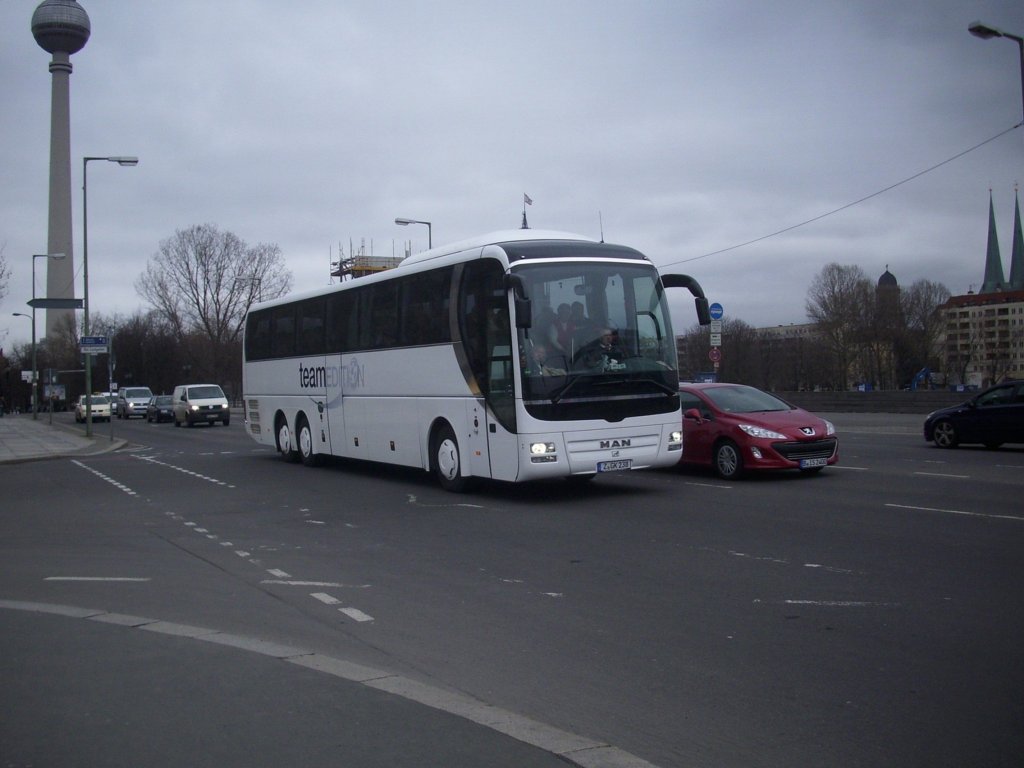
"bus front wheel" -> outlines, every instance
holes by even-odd
[[[432,452],[434,473],[441,487],[448,491],[458,493],[466,489],[468,479],[462,473],[460,452],[457,439],[451,427],[447,425],[438,431],[434,439],[434,447]]]
[[[283,416],[278,419],[275,429],[277,449],[285,461],[290,462],[296,462],[299,458],[299,454],[293,443],[293,436],[286,419]]]

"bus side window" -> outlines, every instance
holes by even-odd
[[[273,329],[271,338],[272,346],[271,352],[274,357],[286,357],[295,355],[295,306],[284,306],[273,311]]]
[[[453,269],[443,268],[417,274],[402,280],[400,291],[402,312],[401,329],[399,344],[406,345],[437,344],[450,341],[449,316],[450,286]]]
[[[298,320],[297,353],[302,355],[323,354],[324,350],[324,321],[325,301],[321,299],[312,299],[299,305]]]
[[[245,345],[246,359],[251,360],[268,359],[271,355],[271,313],[267,310],[251,313],[248,319],[245,338]]]
[[[327,306],[326,333],[327,351],[332,353],[345,352],[356,348],[358,333],[358,326],[355,313],[358,305],[358,298],[360,291],[356,288],[330,295]]]

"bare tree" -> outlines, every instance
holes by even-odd
[[[859,266],[846,266],[831,262],[814,279],[808,291],[806,310],[808,318],[817,324],[820,335],[827,342],[833,361],[832,387],[845,390],[850,382],[851,373],[856,374],[855,368],[868,324],[868,319],[874,303],[871,290],[871,282]]]
[[[286,268],[280,248],[275,243],[250,246],[232,233],[219,231],[214,225],[204,224],[177,231],[174,236],[163,241],[135,286],[139,295],[149,302],[179,338],[198,335],[209,343],[211,373],[222,378],[230,373],[223,368],[227,349],[240,341],[245,315],[254,302],[282,296],[291,289],[292,275]]]
[[[901,294],[901,308],[906,327],[906,337],[904,347],[907,359],[902,372],[904,376],[911,376],[926,367],[936,370],[940,369],[941,351],[938,346],[945,330],[946,319],[940,308],[950,299],[950,292],[946,286],[924,279],[917,281]]]
[[[285,268],[280,248],[274,244],[260,244],[251,247],[232,233],[219,231],[214,225],[206,224],[177,231],[174,237],[164,240],[136,285],[137,292],[154,306],[179,334],[197,329],[217,344],[235,340],[240,336],[244,315],[255,301],[281,296],[291,288],[291,272]]]
[[[10,275],[10,269],[5,255],[6,243],[0,245],[0,301],[6,296],[8,289],[8,282]]]

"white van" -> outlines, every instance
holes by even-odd
[[[230,411],[228,402],[222,388],[215,384],[176,385],[173,394],[173,420],[176,428],[186,423],[190,428],[196,423],[213,423],[220,421],[227,427],[230,422]]]

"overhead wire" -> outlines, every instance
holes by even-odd
[[[809,219],[748,241],[697,256],[666,263],[660,266],[671,266],[695,261],[728,252],[754,244],[808,225],[841,212],[899,187],[948,164],[980,148],[1023,126],[1024,120],[975,145],[955,155],[884,188],[844,205]]]

